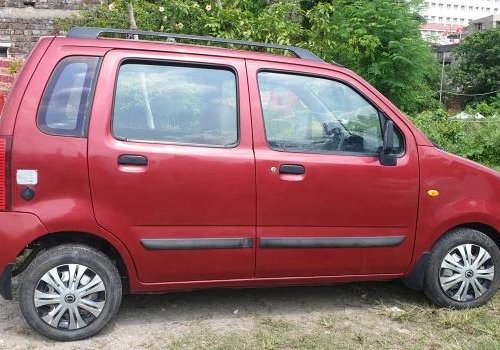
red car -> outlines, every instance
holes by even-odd
[[[163,292],[212,287],[247,287],[402,279],[410,286],[421,289],[436,305],[458,309],[481,306],[493,297],[500,283],[500,173],[437,149],[398,109],[359,76],[339,65],[326,63],[307,50],[294,47],[172,34],[93,28],[73,28],[66,37],[42,37],[24,65],[0,118],[0,295],[12,299],[11,277],[23,271],[18,295],[21,310],[28,323],[43,335],[60,340],[75,340],[92,336],[102,329],[117,312],[123,293]],[[176,43],[172,40],[258,48],[262,53]],[[159,41],[132,41],[133,36],[156,37]],[[268,53],[286,51],[289,56]]]

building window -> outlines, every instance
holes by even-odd
[[[461,24],[464,24],[465,20],[464,18],[461,18],[460,21]]]
[[[440,10],[441,9],[442,9],[444,5],[441,3],[439,5]]]
[[[458,9],[459,6],[458,5],[454,5],[454,9]]]
[[[441,24],[443,21],[443,17],[439,17],[438,19]]]
[[[431,16],[431,20],[434,21],[435,21],[436,17],[435,16]]]
[[[0,43],[0,57],[4,57],[6,58],[10,57],[9,50],[11,46],[11,44],[9,43]]]
[[[465,10],[466,6],[464,5],[462,5],[461,8],[461,10]]]
[[[482,29],[482,23],[477,23],[475,24],[475,28],[477,31],[481,31]]]
[[[453,18],[453,23],[457,23],[458,22],[458,18]]]
[[[451,17],[446,17],[446,23],[451,23]]]

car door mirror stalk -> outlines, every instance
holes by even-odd
[[[394,144],[394,124],[392,120],[388,120],[385,124],[383,135],[383,144],[382,149],[380,153],[380,164],[386,166],[397,166],[397,155],[393,154]]]

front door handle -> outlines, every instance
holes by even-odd
[[[281,174],[285,174],[300,175],[305,174],[305,170],[304,166],[295,164],[282,164],[281,166],[280,164],[279,173]]]
[[[118,165],[129,165],[140,166],[144,166],[148,165],[148,159],[146,156],[138,155],[127,154],[123,154],[118,157]]]

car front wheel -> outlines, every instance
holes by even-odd
[[[440,306],[461,309],[481,306],[490,300],[497,291],[500,281],[500,250],[493,240],[486,235],[473,229],[461,228],[449,233],[437,242],[431,253],[430,259],[426,268],[424,288],[425,294],[436,304]]]
[[[19,299],[21,311],[28,324],[44,336],[57,340],[67,341],[84,339],[92,336],[99,332],[111,319],[118,311],[122,295],[122,287],[119,273],[116,268],[104,254],[90,247],[76,244],[58,246],[45,251],[36,257],[24,273],[19,292]]]

